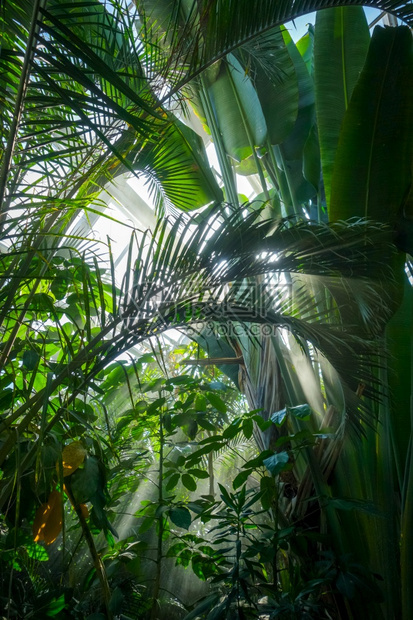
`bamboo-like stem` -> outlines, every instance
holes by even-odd
[[[293,209],[296,216],[302,216],[302,210],[296,196],[294,184],[292,180],[286,164],[282,145],[277,145],[279,146],[274,147],[277,151],[278,156],[282,164],[284,172],[287,182],[291,198]]]
[[[410,401],[410,417],[411,435],[409,445],[409,453],[407,456],[407,463],[409,466],[406,470],[404,483],[406,490],[404,497],[401,525],[400,555],[401,569],[401,587],[402,609],[402,620],[410,620],[413,616],[413,590],[412,586],[413,572],[413,530],[412,526],[413,520],[413,394],[411,390]],[[413,386],[413,365],[411,361],[411,386]],[[411,342],[411,360],[413,360],[413,339]]]
[[[161,584],[162,563],[163,557],[163,546],[164,518],[163,513],[161,513],[159,517],[157,549],[156,568],[156,573],[153,594],[153,600],[150,619],[152,620],[156,620],[158,604],[158,600]],[[160,443],[159,456],[158,483],[158,505],[162,507],[163,501],[163,478],[164,456],[164,439],[163,416],[162,408],[159,413],[159,439]]]
[[[215,497],[214,480],[214,469],[213,465],[214,461],[213,457],[213,453],[212,452],[208,454],[208,463],[209,485],[209,493],[213,498]]]
[[[399,559],[397,551],[398,547],[398,539],[397,532],[398,528],[395,502],[387,500],[394,496],[394,457],[390,424],[390,400],[388,392],[388,385],[387,368],[379,367],[379,376],[382,387],[385,391],[383,401],[378,403],[378,415],[377,436],[375,450],[377,461],[378,470],[376,491],[380,508],[383,513],[384,518],[379,519],[377,525],[378,535],[382,537],[382,544],[378,546],[381,552],[380,562],[388,567],[386,573],[388,577],[383,585],[386,594],[385,599],[386,617],[400,617],[400,588]]]
[[[273,182],[273,184],[278,186],[286,215],[290,216],[294,215],[294,211],[292,207],[292,200],[287,182],[281,175],[274,153],[275,146],[272,146],[268,139],[266,146],[271,166],[267,164],[266,167],[268,173]]]
[[[104,565],[97,551],[94,540],[82,511],[78,504],[76,503],[69,487],[69,485],[65,485],[65,492],[74,508],[80,523],[83,534],[88,546],[98,578],[101,584],[103,595],[106,612],[106,616],[108,620],[112,620],[113,615],[110,609],[110,605],[111,593]]]

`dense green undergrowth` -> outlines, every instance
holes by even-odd
[[[85,553],[87,534],[97,536],[95,551],[101,558],[111,591],[109,605],[112,614],[136,618],[222,618],[322,618],[334,613],[332,592],[351,598],[356,595],[379,596],[374,577],[352,558],[338,555],[319,523],[317,498],[309,497],[304,517],[285,524],[278,508],[283,496],[289,499],[298,493],[291,469],[303,450],[315,450],[329,429],[313,434],[306,424],[313,414],[308,404],[277,411],[265,422],[259,411],[247,411],[245,403],[223,375],[212,376],[211,372],[182,374],[176,360],[182,357],[182,352],[171,354],[172,366],[169,379],[156,370],[152,354],[113,364],[97,378],[94,396],[75,400],[64,419],[53,428],[39,453],[36,467],[22,482],[20,497],[12,496],[2,524],[2,556],[1,599],[10,617],[105,618],[105,607],[96,567]],[[279,435],[271,449],[258,452],[253,439],[254,431],[265,432],[273,426]],[[344,511],[357,508],[350,502],[326,497],[325,501]],[[30,450],[32,440],[21,441],[21,458]],[[301,430],[291,434],[286,425],[291,417]]]

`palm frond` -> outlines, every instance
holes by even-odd
[[[380,249],[388,232],[384,227],[358,222],[346,227],[342,224],[329,227],[302,223],[287,229],[284,222],[275,227],[273,222],[254,222],[254,216],[241,221],[236,215],[223,224],[221,214],[208,226],[191,227],[191,222],[180,228],[176,221],[168,237],[165,233],[165,224],[161,224],[155,234],[162,242],[162,246],[150,244],[145,264],[141,261],[135,273],[134,284],[123,300],[123,327],[119,335],[118,345],[122,348],[131,344],[136,337],[158,333],[170,327],[193,327],[199,331],[202,325],[219,323],[272,325],[290,331],[301,344],[309,342],[331,362],[350,392],[355,393],[360,382],[366,385],[365,394],[371,397],[378,385],[371,371],[371,364],[378,352],[375,336],[381,333],[385,319],[390,313],[380,281],[389,275],[376,244],[366,243],[366,231],[380,239]],[[320,296],[314,297],[308,285],[294,287],[294,299],[285,295],[285,286],[274,278],[276,273],[310,273],[327,294],[325,305],[320,305]],[[376,265],[373,286],[366,264]],[[245,278],[256,278],[253,286],[245,285]],[[341,243],[347,253],[338,251]],[[342,291],[343,276],[346,288]],[[375,312],[376,320],[370,321]]]
[[[165,120],[152,95],[141,66],[139,52],[136,48],[133,22],[125,11],[110,11],[110,5],[91,0],[85,2],[39,4],[35,13],[31,14],[30,4],[7,3],[3,15],[0,97],[3,105],[1,142],[4,152],[1,182],[4,213],[13,203],[28,209],[32,193],[37,196],[37,201],[46,200],[45,195],[73,199],[84,185],[89,194],[100,189],[98,181],[113,154],[130,170],[126,156],[137,137],[151,140],[155,125],[165,125]],[[31,59],[26,69],[24,52]],[[35,34],[26,33],[30,26]],[[7,117],[14,118],[12,127]]]
[[[165,55],[170,54],[165,70],[170,75],[174,74],[173,68],[178,79],[170,92],[165,97],[165,101],[173,93],[177,92],[209,67],[240,46],[246,45],[256,37],[274,28],[298,17],[317,10],[346,5],[358,5],[363,4],[358,0],[313,0],[309,2],[304,0],[288,0],[281,3],[270,0],[209,0],[195,1],[184,10],[178,0],[172,2],[166,1],[143,0],[139,5],[143,20],[146,24],[143,35],[165,47]],[[408,24],[413,20],[413,8],[401,0],[368,1],[368,5],[393,14]]]
[[[382,276],[389,274],[377,254],[378,239],[383,249],[386,229],[377,225],[360,222],[351,226],[318,227],[318,236],[301,224],[291,230],[282,223],[259,221],[256,214],[241,220],[237,213],[229,217],[218,210],[211,222],[195,226],[193,221],[160,222],[154,233],[145,235],[140,244],[128,291],[117,289],[112,271],[112,282],[105,284],[98,273],[94,274],[81,257],[74,262],[70,298],[64,303],[54,305],[51,297],[37,294],[38,281],[47,283],[47,277],[42,279],[41,261],[33,263],[30,282],[31,292],[21,303],[18,296],[15,303],[7,306],[6,331],[20,329],[17,318],[28,313],[28,330],[32,321],[50,316],[60,326],[65,315],[71,317],[81,305],[85,323],[80,325],[71,343],[63,334],[63,345],[58,364],[54,365],[56,377],[51,388],[52,393],[65,383],[68,377],[76,378],[77,387],[68,402],[109,363],[131,347],[172,327],[186,329],[203,325],[218,324],[269,325],[290,330],[299,343],[309,342],[331,362],[343,383],[354,393],[361,382],[366,384],[366,394],[370,395],[375,383],[370,371],[372,358],[377,355],[377,341],[371,341],[369,333],[358,336],[351,323],[340,321],[333,325],[327,314],[319,310],[311,295],[305,294],[305,288],[299,289],[293,303],[268,277],[279,272],[307,272],[342,280],[341,272],[346,276],[358,276],[358,287],[367,282],[364,261],[374,264],[377,287]],[[43,393],[41,389],[33,395],[25,395],[23,403],[16,394],[15,409],[6,420],[6,426],[21,418],[18,431],[23,432],[40,409]],[[357,300],[352,300],[349,286],[344,316],[353,308],[352,323],[357,311]],[[12,279],[4,291],[4,304],[9,304],[9,297],[15,292]],[[10,344],[0,352],[4,363],[12,363]],[[244,281],[246,277],[259,279],[253,289],[245,288]],[[377,295],[366,296],[365,303],[376,303]],[[346,256],[338,251],[340,241],[347,248]],[[44,359],[44,371],[48,372],[50,360]],[[6,441],[2,454],[9,449]],[[71,323],[79,324],[74,315]],[[366,244],[366,234],[372,242]],[[94,320],[93,307],[98,314]]]

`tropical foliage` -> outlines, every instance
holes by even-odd
[[[247,618],[411,618],[413,614],[411,519],[411,287],[405,272],[410,270],[412,45],[409,27],[376,28],[371,37],[362,7],[336,2],[268,1],[137,2],[136,9],[122,2],[38,0],[5,3],[1,11],[0,324],[1,603],[5,617],[128,617]],[[151,232],[125,226],[126,272],[117,273],[110,242],[95,241],[78,223],[108,216],[102,194],[124,174],[145,177],[160,219]],[[316,24],[296,45],[283,23],[317,9]],[[189,108],[194,109],[215,147],[220,170],[210,167],[203,140],[189,125]],[[167,351],[159,336],[171,327],[182,330],[197,344],[181,351]],[[394,0],[373,4],[410,23],[411,5]],[[194,575],[179,596],[167,573],[190,567]],[[242,174],[256,187],[255,196],[242,196],[237,186]],[[184,375],[178,363],[181,355],[193,371]],[[92,570],[82,579],[76,568],[81,562]],[[131,514],[125,527],[121,513]]]

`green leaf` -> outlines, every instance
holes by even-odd
[[[50,292],[52,293],[56,300],[60,301],[65,297],[71,277],[70,271],[66,270],[67,275],[65,276],[61,275],[57,275],[53,280],[50,287]]]
[[[308,72],[306,65],[290,35],[286,29],[282,28],[283,37],[287,47],[288,52],[294,65],[298,83],[298,91],[299,95],[297,119],[292,130],[282,144],[282,148],[283,156],[285,160],[292,163],[296,160],[301,160],[303,149],[308,137],[315,118],[314,91],[313,81]]]
[[[31,371],[35,369],[40,359],[40,355],[35,351],[31,350],[26,350],[23,355],[22,362],[23,360],[23,366],[27,369]]]
[[[163,406],[167,400],[163,397],[156,399],[146,407],[146,411],[148,415],[154,415],[154,414],[158,415],[160,410]]]
[[[147,410],[148,406],[148,402],[144,400],[141,400],[136,403],[135,402],[134,410],[137,414],[142,413]]]
[[[311,76],[313,73],[314,51],[314,27],[312,24],[308,24],[308,30],[307,34],[303,36],[296,42],[296,46],[306,65],[308,71]]]
[[[225,504],[233,509],[235,509],[233,498],[235,496],[231,496],[223,485],[219,484],[219,488],[221,492],[221,498],[222,500]]]
[[[98,489],[102,487],[103,482],[101,476],[98,459],[93,456],[86,456],[83,467],[78,467],[74,473],[70,477],[70,483],[73,496],[77,504],[83,504],[90,500],[96,493]]]
[[[314,81],[316,97],[316,104],[317,122],[319,130],[320,147],[323,175],[327,205],[330,205],[332,175],[342,121],[366,58],[370,41],[369,30],[364,10],[360,7],[339,7],[317,12],[314,40]]]
[[[376,27],[370,45],[366,61],[343,121],[333,172],[330,212],[330,219],[335,220],[353,217],[363,217],[393,224],[410,187],[411,177],[413,83],[412,74],[412,35],[407,27],[387,28]]]
[[[260,482],[260,489],[262,494],[261,497],[261,503],[264,510],[268,510],[271,508],[273,500],[276,498],[276,493],[277,491],[275,481],[273,477],[263,476]]]
[[[137,364],[150,364],[155,362],[155,360],[152,354],[146,353],[138,358],[136,361]]]
[[[233,439],[240,431],[240,427],[241,425],[240,420],[236,420],[238,421],[235,421],[223,431],[222,436],[225,439]]]
[[[37,293],[33,295],[32,301],[34,310],[41,311],[49,312],[53,311],[54,307],[54,300],[51,296],[44,293]]]
[[[261,416],[256,414],[257,415],[254,415],[252,419],[256,422],[261,431],[264,431],[271,427],[272,423],[271,417],[269,420],[264,420]]]
[[[35,560],[44,562],[49,560],[49,556],[45,548],[41,545],[34,543],[26,542],[24,546],[28,556]]]
[[[61,596],[57,598],[53,598],[53,600],[48,603],[47,608],[46,615],[49,617],[53,617],[55,616],[61,611],[65,608],[66,604],[64,595],[62,594]]]
[[[176,526],[184,529],[188,529],[191,523],[191,515],[188,509],[184,507],[177,507],[170,510],[169,516],[171,520]]]
[[[249,77],[233,54],[228,54],[227,61],[222,61],[217,76],[212,79],[207,77],[210,81],[208,90],[212,99],[219,126],[227,153],[238,162],[250,156],[252,152],[250,137],[254,146],[262,146],[265,142],[267,134],[267,129],[258,96]]]
[[[206,500],[203,499],[190,502],[187,503],[187,507],[196,514],[200,514],[204,511],[205,507],[205,501]]]
[[[384,516],[382,512],[370,501],[366,500],[343,498],[326,498],[329,505],[333,506],[335,509],[347,511],[357,510],[375,516]]]
[[[151,190],[157,194],[158,201],[164,199],[180,210],[189,211],[199,208],[213,202],[222,202],[222,191],[219,187],[209,164],[202,139],[190,128],[176,118],[171,117],[171,123],[155,142],[149,145],[143,150],[139,152],[133,167],[147,175]],[[121,168],[119,173],[125,170]]]
[[[166,557],[175,557],[183,550],[187,548],[187,543],[185,542],[174,543],[171,547],[170,546],[166,554]]]
[[[139,534],[143,534],[149,530],[155,523],[155,519],[152,517],[144,517],[143,521],[140,527],[139,528]]]
[[[185,487],[190,491],[196,491],[197,487],[197,485],[193,477],[186,473],[182,475],[182,482]]]
[[[257,37],[254,41],[254,50],[249,59],[249,71],[256,89],[268,130],[271,145],[279,144],[286,138],[293,128],[297,117],[298,109],[298,83],[295,69],[279,27]]]
[[[216,409],[221,413],[226,413],[227,409],[227,407],[224,401],[216,394],[212,392],[206,392],[206,397],[212,406]]]
[[[165,413],[163,416],[163,424],[165,429],[167,433],[171,433],[172,431],[172,417],[170,413]]]
[[[121,587],[115,587],[112,592],[111,597],[109,603],[109,609],[112,613],[117,614],[119,614],[122,608],[122,603],[125,597],[120,588]]]
[[[312,411],[310,406],[307,404],[304,404],[292,407],[288,407],[288,412],[292,414],[295,418],[303,420],[307,420],[310,419]]]
[[[182,428],[188,437],[192,440],[194,440],[198,431],[198,422],[193,419],[189,419],[187,423],[183,425],[182,424]]]
[[[257,457],[248,461],[241,466],[244,468],[253,468],[260,467],[263,465],[263,461],[267,458],[272,456],[274,451],[270,450],[265,450],[260,453]]]
[[[270,457],[264,459],[263,464],[273,476],[275,476],[285,469],[289,461],[289,456],[287,452],[283,451],[284,452],[279,452],[274,454]]]
[[[243,433],[246,439],[250,439],[253,433],[253,420],[250,418],[243,420],[242,427]]]
[[[197,393],[195,398],[195,402],[194,405],[196,410],[199,411],[205,411],[207,404],[205,396],[203,394]]]
[[[281,410],[272,414],[271,417],[271,421],[278,426],[282,425],[286,419],[288,414],[287,409],[285,408]]]
[[[142,387],[142,392],[158,392],[162,390],[165,386],[165,379],[163,378],[157,378],[143,386]]]
[[[180,478],[180,474],[178,473],[173,473],[170,477],[166,485],[166,490],[168,491],[174,488],[178,482]]]
[[[235,490],[244,484],[247,480],[250,474],[252,473],[253,469],[248,469],[240,472],[235,478],[232,483],[234,490]]]
[[[182,385],[189,384],[193,382],[193,378],[186,375],[181,375],[183,376],[172,377],[168,379],[166,383],[172,385]]]
[[[209,619],[209,614],[206,616],[206,613],[215,607],[215,605],[219,602],[220,598],[220,593],[213,593],[205,598],[204,600],[197,605],[195,607],[190,613],[185,616],[185,620],[194,620],[200,617],[208,617]]]
[[[188,473],[200,479],[205,479],[209,478],[209,475],[207,471],[198,469],[191,469],[187,471],[189,472]]]
[[[319,187],[321,171],[320,160],[320,154],[318,134],[316,125],[313,125],[311,129],[303,150],[303,177],[314,187],[317,192]]]
[[[216,430],[216,425],[208,420],[206,417],[199,417],[197,421],[199,426],[204,429],[213,432]]]

